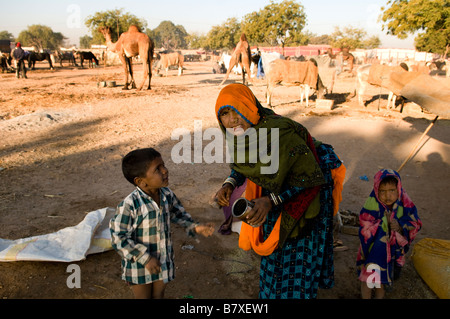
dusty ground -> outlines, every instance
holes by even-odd
[[[153,77],[151,91],[122,91],[123,79],[121,67],[86,69],[65,67],[50,71],[44,63],[38,64],[37,70],[28,72],[29,80],[16,79],[12,73],[0,75],[0,238],[15,239],[50,233],[79,223],[88,212],[105,207],[114,207],[134,188],[121,176],[120,158],[132,149],[151,146],[160,150],[170,171],[170,185],[194,218],[202,222],[214,221],[218,227],[223,220],[223,212],[210,206],[208,202],[228,173],[228,164],[185,163],[175,164],[171,159],[171,149],[179,141],[170,139],[174,128],[186,128],[193,133],[195,120],[201,120],[202,130],[217,126],[213,110],[223,75],[213,73],[210,63],[191,62],[186,64],[183,77],[176,77],[176,71],[171,71],[168,77]],[[317,108],[313,99],[308,109],[299,104],[298,88],[277,88],[272,99],[276,112],[294,119],[305,125],[316,138],[333,145],[348,169],[340,209],[357,213],[370,192],[376,170],[385,167],[398,168],[435,115],[420,112],[416,105],[407,102],[404,112],[385,110],[387,92],[373,87],[367,93],[368,98],[375,96],[365,108],[358,107],[356,99],[344,100],[354,88],[354,78],[344,77],[337,80],[334,92],[335,107],[331,110]],[[182,229],[174,227],[177,275],[166,291],[167,298],[258,298],[259,258],[254,254],[237,248],[238,234],[224,236],[216,233],[208,239],[200,238],[200,243],[186,238]],[[66,286],[68,264],[51,262],[0,262],[0,299],[25,298],[133,298],[130,289],[120,280],[120,259],[116,252],[111,251],[90,256],[78,263],[81,269],[81,289],[71,289]],[[424,144],[401,172],[404,187],[417,206],[424,225],[416,241],[426,237],[449,239],[448,190],[450,154],[450,120],[438,120],[424,140]],[[349,249],[335,253],[335,288],[318,293],[320,298],[359,298],[359,283],[354,272],[358,240],[356,236],[339,233],[339,237]],[[404,271],[387,298],[436,298],[415,270],[409,257]],[[250,88],[265,106],[265,85],[257,80]],[[97,88],[99,80],[115,80],[119,86],[114,88]],[[321,72],[326,86],[330,83],[331,70],[322,67]],[[233,75],[228,82],[240,81],[240,76]],[[137,81],[142,80],[138,64],[136,73]],[[193,245],[195,250],[182,250],[185,245]],[[366,174],[369,181],[359,179]],[[379,101],[383,109],[378,110]]]

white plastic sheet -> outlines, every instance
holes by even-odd
[[[87,214],[82,222],[75,226],[62,229],[54,233],[14,240],[0,239],[0,261],[6,262],[17,261],[45,261],[68,262],[79,261],[85,259],[87,255],[107,251],[112,249],[109,227],[109,221],[113,217],[115,210],[112,208],[103,208]]]

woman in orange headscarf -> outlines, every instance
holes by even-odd
[[[249,88],[241,84],[230,84],[221,90],[216,102],[215,111],[220,127],[227,138],[228,146],[232,154],[231,173],[215,196],[220,206],[230,206],[229,200],[234,189],[247,182],[244,197],[253,202],[254,206],[241,227],[239,245],[244,250],[252,249],[261,256],[260,283],[259,298],[316,298],[318,287],[331,288],[334,283],[332,223],[333,215],[333,184],[331,170],[344,167],[331,146],[314,140],[302,125],[288,118],[277,115],[270,109],[263,108]],[[276,169],[271,171],[267,169],[267,157],[276,162]]]

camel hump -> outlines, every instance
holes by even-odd
[[[131,25],[128,30],[128,32],[140,32],[140,29],[135,25]]]
[[[247,41],[247,39],[245,33],[242,33],[241,38],[240,36],[240,41]]]

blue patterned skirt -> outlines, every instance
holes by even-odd
[[[264,299],[316,299],[318,288],[332,288],[334,284],[333,243],[333,221],[332,182],[330,168],[327,164],[327,158],[321,164],[327,184],[322,186],[320,194],[321,207],[313,228],[306,236],[288,239],[282,248],[279,248],[270,255],[261,257],[260,278],[260,287],[259,298]],[[270,234],[280,212],[270,212],[264,224],[264,234]],[[320,153],[318,148],[319,157],[323,159]]]

